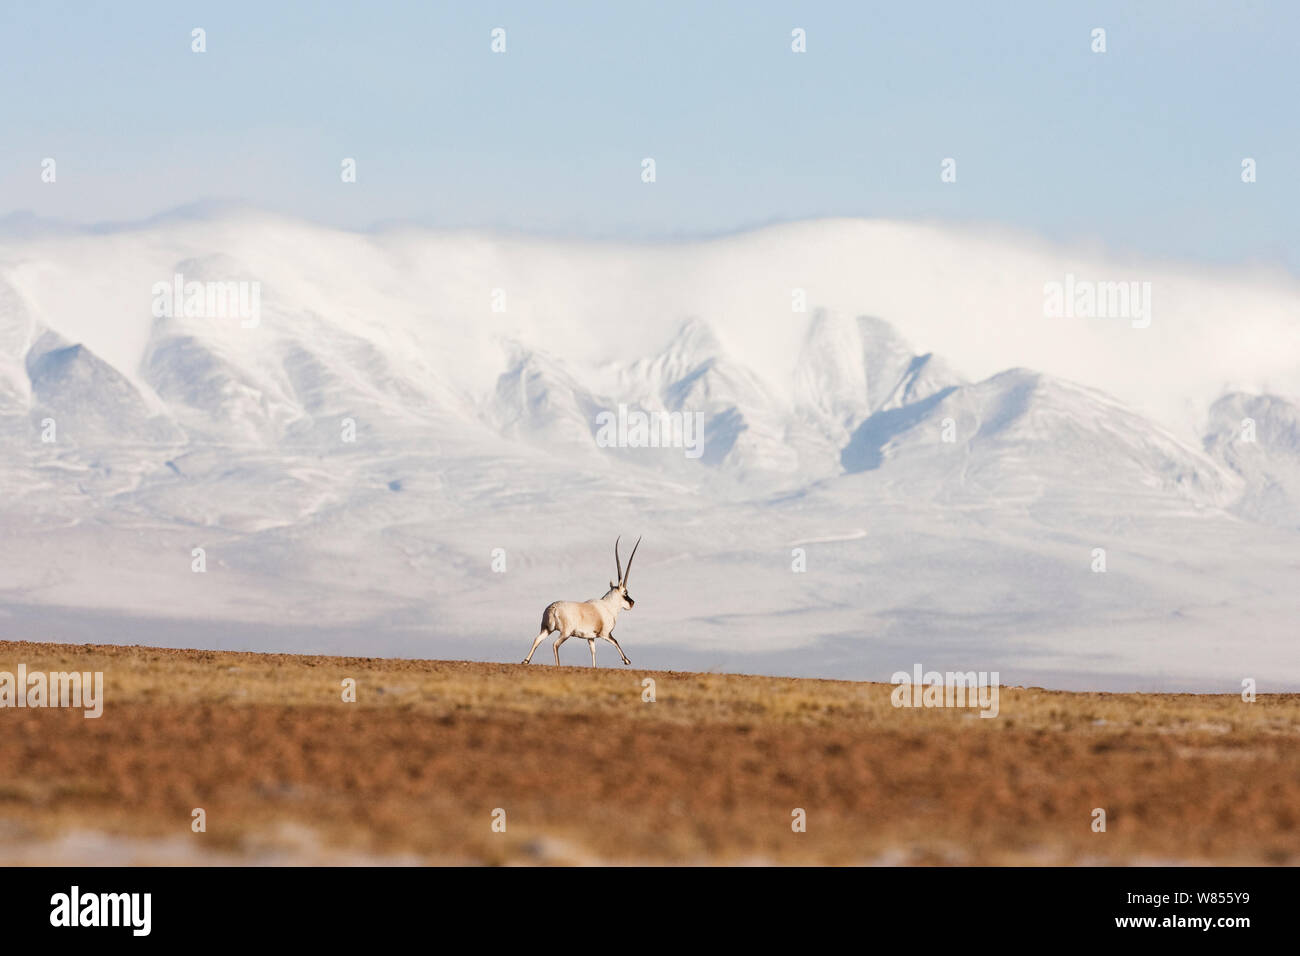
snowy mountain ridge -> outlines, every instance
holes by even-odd
[[[1066,267],[1059,253],[893,223],[805,222],[702,243],[618,245],[410,231],[354,235],[244,211],[93,233],[0,235],[0,481],[5,538],[0,607],[80,609],[136,622],[161,619],[295,628],[282,642],[312,649],[335,627],[334,648],[431,655],[467,640],[468,656],[502,652],[534,607],[603,578],[613,534],[647,533],[637,608],[653,658],[835,676],[886,676],[927,648],[993,669],[1082,686],[1204,686],[1226,661],[1273,669],[1296,609],[1290,585],[1300,525],[1300,404],[1295,399],[1300,343],[1287,285],[1152,271],[1158,304],[1151,328],[1057,323],[1041,315],[1041,284]],[[260,320],[156,313],[149,291],[177,274],[192,282],[259,282]],[[597,442],[600,416],[621,409],[700,418],[703,453]],[[1225,301],[1250,312],[1224,341],[1210,308]],[[1222,643],[1245,606],[1251,621],[1248,643]],[[793,570],[794,542],[808,542],[808,570]],[[1217,342],[1263,340],[1270,346],[1249,352]],[[944,316],[953,294],[972,306]],[[807,312],[793,309],[791,289],[803,291]],[[1001,261],[993,274],[960,263]],[[1300,665],[1278,675],[1300,686]]]

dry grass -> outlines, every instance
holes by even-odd
[[[1292,863],[1300,861],[1300,695],[1263,696],[1250,705],[1235,696],[1082,694],[1004,687],[997,719],[980,719],[968,710],[894,708],[889,685],[694,673],[211,652],[128,647],[0,643],[0,669],[104,671],[107,703],[99,721],[65,710],[0,710],[0,860],[11,862],[543,862],[1022,863],[1121,862]],[[191,833],[191,809],[207,810],[207,833]],[[356,678],[358,702],[341,701],[341,680]],[[791,832],[791,810],[807,811],[807,833]],[[1090,830],[1094,807],[1107,810],[1107,833]],[[656,680],[657,702],[642,702],[642,680]],[[507,832],[492,832],[492,811],[506,810]]]

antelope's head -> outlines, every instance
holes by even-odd
[[[620,598],[622,608],[631,609],[635,603],[628,592],[627,587],[627,581],[631,565],[640,542],[641,538],[635,544],[626,569],[621,565],[618,546],[622,536],[616,539],[615,551],[618,580],[610,582],[611,593],[617,591]]]

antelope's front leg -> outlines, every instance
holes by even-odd
[[[591,655],[592,665],[594,668],[596,665],[596,644],[595,639],[589,637],[588,641]]]
[[[622,659],[623,664],[627,665],[631,664],[630,659],[628,659],[623,650],[611,632],[606,638],[608,640],[614,645]]]

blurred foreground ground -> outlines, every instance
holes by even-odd
[[[130,647],[0,642],[0,671],[104,671],[104,716],[86,720],[79,709],[0,709],[0,864],[770,863],[815,864],[1300,863],[1300,695],[1264,695],[1249,705],[1236,696],[1089,694],[1003,687],[998,718],[980,719],[975,710],[894,708],[886,684],[544,665],[548,644],[530,665],[250,654]],[[1107,811],[1106,833],[1092,832],[1093,808]],[[357,702],[342,701],[343,679],[356,679]],[[191,831],[193,809],[206,811],[206,833]],[[807,832],[791,831],[795,808],[806,811]],[[655,703],[642,701],[646,677],[655,680]],[[496,810],[505,810],[505,833],[492,829]],[[587,658],[569,643],[568,659]]]

